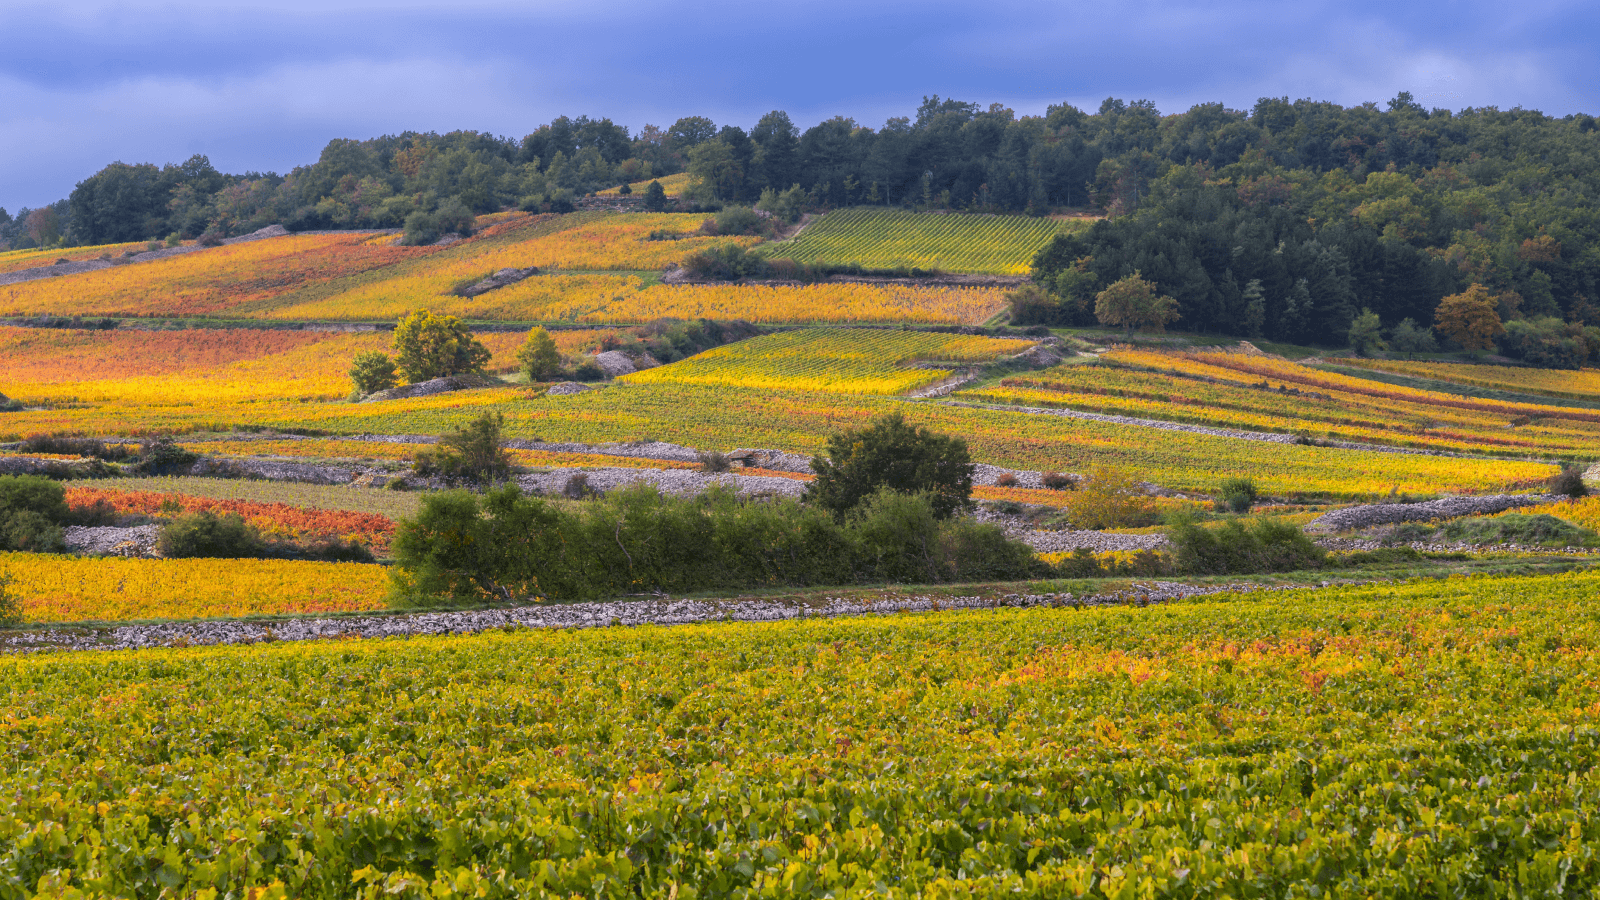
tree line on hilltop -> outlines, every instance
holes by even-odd
[[[1181,328],[1313,343],[1344,335],[1366,307],[1389,329],[1408,318],[1426,328],[1441,299],[1481,284],[1502,319],[1600,324],[1600,136],[1589,114],[1556,118],[1525,109],[1427,110],[1403,92],[1383,108],[1265,97],[1246,112],[1211,102],[1165,117],[1149,101],[1106,100],[1093,114],[1062,103],[1041,116],[1018,116],[1010,109],[929,96],[914,113],[873,129],[839,116],[801,130],[781,110],[766,114],[749,130],[695,116],[633,132],[604,118],[558,118],[518,140],[469,131],[330,141],[318,161],[285,174],[222,174],[200,155],[178,166],[112,164],[80,183],[67,200],[12,216],[0,209],[0,240],[13,247],[236,235],[280,221],[292,230],[416,226],[422,235],[468,226],[471,215],[511,208],[562,212],[585,193],[687,171],[692,177],[682,205],[696,209],[751,203],[769,190],[814,211],[851,205],[1040,214],[1071,208],[1102,212],[1107,218],[1085,232],[1062,236],[1042,253],[1033,274],[1043,289],[1025,315],[1044,324],[1082,324],[1092,320],[1094,295],[1136,271],[1175,300]]]

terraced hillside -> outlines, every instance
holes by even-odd
[[[1600,445],[1600,412],[1470,398],[1385,384],[1274,358],[1231,353],[1168,352],[1122,349],[1102,354],[1097,361],[1008,376],[994,384],[958,393],[958,399],[1023,406],[1043,406],[1299,436],[1308,440],[1330,440],[1461,453],[1589,459]]]
[[[808,285],[660,284],[655,274],[699,251],[722,246],[754,246],[759,237],[701,235],[704,215],[669,213],[581,213],[537,216],[515,212],[481,217],[479,233],[456,243],[422,247],[398,246],[396,234],[355,232],[290,235],[207,249],[176,256],[0,286],[0,316],[94,316],[263,320],[279,323],[392,321],[420,307],[477,321],[638,324],[664,317],[734,319],[774,324],[982,324],[1006,307],[1005,294],[997,289],[922,285],[821,284]],[[48,266],[48,258],[24,252],[16,265]],[[516,273],[491,287],[477,288],[487,277],[509,270]],[[90,259],[111,247],[73,251]]]

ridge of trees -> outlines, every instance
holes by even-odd
[[[785,191],[798,183],[814,206],[872,204],[1017,212],[1093,206],[1115,214],[1133,212],[1173,166],[1204,166],[1209,172],[1253,160],[1249,192],[1272,201],[1304,180],[1284,173],[1342,171],[1357,181],[1393,166],[1412,181],[1443,166],[1480,186],[1512,181],[1512,189],[1536,195],[1553,193],[1574,177],[1592,186],[1596,120],[1584,114],[1557,119],[1524,109],[1425,110],[1403,92],[1382,111],[1373,103],[1352,107],[1317,101],[1263,98],[1248,112],[1209,102],[1175,115],[1161,115],[1152,102],[1107,98],[1093,114],[1066,104],[1051,106],[1044,116],[1018,116],[1007,107],[926,96],[913,117],[893,117],[876,130],[839,115],[801,131],[783,111],[770,111],[748,131],[698,116],[683,117],[666,130],[650,124],[634,133],[606,118],[559,117],[519,139],[469,131],[444,134],[408,132],[368,140],[332,139],[315,162],[287,174],[222,174],[198,154],[178,166],[113,163],[79,184],[71,199],[49,206],[57,221],[25,223],[36,210],[0,217],[0,237],[11,243],[64,237],[81,243],[148,239],[176,231],[193,237],[210,229],[233,235],[276,222],[323,227],[398,227],[411,212],[432,210],[452,197],[479,214],[519,204],[550,203],[606,187],[690,170],[707,201],[753,201],[765,190]],[[1368,219],[1405,219],[1373,208]]]
[[[241,234],[278,221],[293,229],[403,226],[410,218],[520,208],[562,211],[583,193],[687,170],[692,176],[687,202],[702,206],[754,202],[766,191],[812,211],[854,204],[1040,214],[1064,208],[1099,210],[1107,217],[1086,231],[1061,236],[1040,254],[1033,271],[1046,296],[1029,298],[1024,317],[1042,324],[1090,324],[1097,294],[1136,271],[1177,304],[1176,328],[1300,342],[1338,340],[1366,307],[1390,331],[1409,318],[1416,327],[1433,326],[1439,301],[1481,284],[1506,320],[1600,327],[1600,136],[1592,115],[1553,117],[1523,109],[1428,110],[1402,92],[1384,108],[1265,97],[1246,112],[1211,103],[1164,116],[1148,101],[1105,100],[1093,114],[1063,103],[1038,116],[1018,116],[1006,107],[927,97],[913,116],[891,118],[876,130],[839,116],[800,130],[784,111],[769,112],[749,131],[694,115],[634,132],[607,119],[559,117],[518,140],[475,132],[413,133],[328,143],[318,161],[285,174],[221,174],[202,156],[164,167],[113,163],[79,184],[69,199],[13,217],[0,209],[0,241],[14,247]]]
[[[1016,324],[1087,325],[1095,322],[1096,296],[1114,283],[1137,272],[1177,302],[1177,328],[1299,343],[1340,344],[1365,308],[1389,331],[1437,325],[1447,338],[1458,332],[1451,307],[1440,320],[1441,300],[1468,292],[1492,297],[1498,318],[1533,323],[1543,345],[1570,344],[1600,325],[1600,167],[1600,135],[1591,116],[1553,118],[1522,110],[1425,111],[1403,94],[1383,113],[1370,106],[1333,112],[1318,104],[1262,100],[1248,118],[1209,130],[1209,158],[1199,152],[1181,162],[1138,154],[1146,168],[1129,174],[1131,190],[1101,195],[1109,216],[1085,231],[1058,236],[1036,257],[1032,275],[1047,296],[1032,291],[1013,305]],[[1225,135],[1252,135],[1239,152],[1218,153]],[[1488,338],[1500,333],[1500,322],[1482,324]],[[1572,348],[1570,364],[1582,363],[1584,354]]]

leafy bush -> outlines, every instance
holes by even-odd
[[[698,460],[702,470],[711,473],[723,473],[731,470],[731,462],[726,455],[718,451],[710,451],[698,453]]]
[[[1013,487],[1017,485],[1018,481],[1017,477],[1011,473],[1003,473],[996,478],[996,485],[1000,487]]]
[[[1044,487],[1053,490],[1072,490],[1075,484],[1071,477],[1059,472],[1048,472],[1043,474],[1041,480]]]
[[[635,485],[586,504],[563,506],[526,496],[513,484],[480,497],[461,491],[429,496],[416,519],[400,523],[393,547],[396,560],[395,597],[401,603],[443,598],[460,603],[501,602],[537,596],[555,599],[588,599],[632,593],[857,583],[865,581],[925,582],[1023,578],[1046,571],[1026,545],[1010,540],[997,527],[937,517],[930,496],[881,491],[868,498],[843,523],[824,510],[788,498],[772,501],[741,500],[731,491],[717,487],[698,498],[666,496],[646,485]]]
[[[368,351],[355,356],[349,374],[358,394],[366,395],[393,388],[397,383],[397,371],[395,362],[389,355],[379,351]]]
[[[258,532],[235,512],[219,517],[207,510],[175,519],[163,528],[156,544],[157,551],[163,557],[172,559],[187,558],[253,558],[267,555],[270,549]]]
[[[686,320],[661,318],[634,329],[631,333],[636,345],[631,347],[622,339],[609,334],[604,349],[641,350],[662,363],[674,362],[718,346],[752,337],[761,333],[759,328],[744,320],[721,321],[709,319]]]
[[[1425,558],[1421,552],[1411,547],[1385,547],[1376,550],[1366,551],[1353,551],[1338,556],[1333,564],[1337,566],[1346,566],[1357,567],[1405,564],[1421,561]]]
[[[574,500],[582,500],[597,496],[598,492],[589,485],[587,472],[576,472],[569,476],[563,487],[562,493],[566,498]]]
[[[106,499],[102,497],[87,505],[70,507],[66,516],[61,520],[61,524],[84,527],[97,527],[114,525],[123,519],[122,514]]]
[[[19,401],[0,393],[0,412],[17,412],[24,410],[24,405]]]
[[[188,471],[200,457],[196,454],[178,447],[169,440],[156,439],[147,441],[140,445],[139,460],[134,466],[136,473],[148,475],[167,475],[182,474]]]
[[[717,213],[713,219],[707,221],[711,227],[703,229],[709,234],[720,235],[769,235],[774,231],[772,219],[762,216],[748,206],[728,206]]]
[[[1578,547],[1595,546],[1600,540],[1595,532],[1547,514],[1510,513],[1491,517],[1471,517],[1450,521],[1438,530],[1433,539],[1480,545],[1511,544],[1532,545],[1548,547]]]
[[[840,519],[871,495],[884,489],[910,494],[926,494],[934,514],[942,520],[969,506],[974,468],[965,441],[908,425],[899,412],[879,418],[865,428],[847,430],[829,437],[824,456],[814,458],[811,465],[816,477],[805,493],[808,501],[828,510]]]
[[[1583,467],[1569,463],[1562,466],[1560,470],[1546,481],[1546,490],[1550,493],[1576,498],[1587,496],[1589,490],[1583,479]]]
[[[90,438],[57,436],[41,434],[27,436],[21,443],[20,451],[27,454],[48,454],[69,455],[111,461],[122,461],[138,456],[136,446],[120,443],[108,443]]]
[[[1218,490],[1216,504],[1218,511],[1226,510],[1236,513],[1246,513],[1253,507],[1259,497],[1258,492],[1252,480],[1244,477],[1236,477],[1225,480]]]
[[[436,242],[443,233],[437,218],[431,213],[418,210],[408,215],[404,222],[404,233],[401,243],[408,246],[428,245]]]
[[[25,475],[21,476],[0,476],[0,551],[58,552],[64,548],[61,525],[70,515],[63,486],[46,478]]]
[[[441,475],[447,478],[475,482],[502,481],[508,477],[512,468],[510,456],[504,448],[501,433],[504,415],[485,413],[465,426],[454,429],[452,433],[441,438],[435,449],[417,451],[412,467],[419,475]]]
[[[1320,567],[1328,554],[1295,525],[1270,519],[1259,519],[1249,526],[1236,519],[1214,528],[1202,527],[1191,518],[1178,520],[1168,534],[1175,566],[1181,573],[1201,575],[1242,574],[1310,569]]]
[[[1141,527],[1154,524],[1157,518],[1155,506],[1143,485],[1131,476],[1106,470],[1097,470],[1079,483],[1074,494],[1065,504],[1068,519],[1075,528],[1093,530],[1121,527]]]
[[[345,541],[335,538],[326,538],[298,547],[280,544],[270,545],[269,549],[277,551],[275,555],[286,555],[320,561],[373,563],[376,559],[369,548],[355,540]]]
[[[764,257],[748,251],[742,246],[728,244],[704,249],[688,256],[682,265],[696,278],[719,281],[732,281],[765,278],[769,271],[769,265]]]
[[[569,377],[574,381],[588,383],[605,380],[605,374],[593,357],[589,356],[584,358],[570,370]]]

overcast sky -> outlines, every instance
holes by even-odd
[[[1520,106],[1559,115],[1600,110],[1600,4],[1590,0],[1397,3],[1390,0],[1055,2],[837,2],[801,3],[446,0],[270,0],[142,0],[138,3],[0,0],[0,204],[11,210],[53,202],[109,161],[175,163],[202,152],[223,172],[280,171],[313,161],[331,137],[365,138],[406,130],[477,130],[519,137],[559,114],[605,116],[634,130],[693,114],[747,127],[771,108],[785,109],[802,128],[838,113],[875,128],[888,116],[911,115],[925,94],[1007,105],[1026,115],[1064,101],[1093,111],[1106,96],[1153,100],[1165,114],[1211,100],[1246,109],[1263,96],[1380,103],[1407,89],[1429,107]]]

